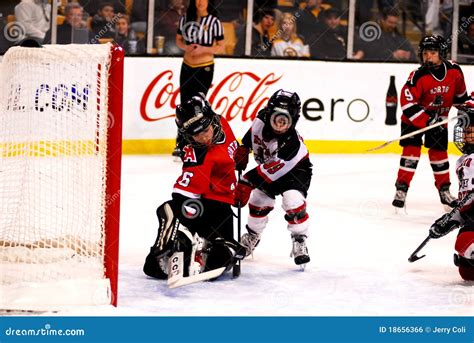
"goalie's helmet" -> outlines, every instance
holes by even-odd
[[[222,129],[220,123],[219,116],[213,111],[209,102],[205,98],[204,94],[200,93],[198,95],[194,96],[189,100],[182,104],[177,106],[176,111],[176,118],[175,120],[178,127],[179,131],[190,144],[197,146],[201,144],[194,141],[193,137],[204,131],[211,125],[213,125],[214,131],[213,139],[212,143],[214,143],[215,139],[220,136]]]
[[[301,103],[299,96],[296,92],[290,92],[280,89],[272,95],[268,102],[266,115],[265,119],[266,125],[270,125],[270,126],[276,134],[282,134],[295,127],[300,115]]]
[[[430,35],[422,38],[419,44],[418,51],[418,56],[421,63],[423,65],[425,64],[423,60],[423,52],[426,50],[434,51],[438,51],[441,60],[445,60],[447,57],[448,49],[448,45],[445,39],[438,35]]]
[[[474,153],[474,109],[466,109],[462,110],[459,110],[458,115],[464,115],[459,118],[454,128],[454,135],[453,139],[454,143],[459,150],[464,154],[469,154]]]

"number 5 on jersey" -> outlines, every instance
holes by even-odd
[[[193,177],[194,173],[190,172],[184,172],[181,177],[179,181],[176,182],[183,187],[187,187],[189,184],[191,180],[191,177]]]

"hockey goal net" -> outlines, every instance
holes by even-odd
[[[98,45],[59,45],[30,48],[15,47],[8,50],[0,65],[0,309],[35,310],[54,310],[66,306],[116,304],[117,296],[118,246],[118,224],[120,203],[121,126],[122,116],[123,50],[110,44]]]

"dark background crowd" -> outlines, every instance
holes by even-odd
[[[209,5],[214,7],[224,27],[225,55],[238,56],[300,58],[323,60],[412,61],[417,60],[416,47],[422,36],[429,33],[440,34],[452,45],[453,33],[457,33],[457,61],[462,62],[474,62],[474,1],[460,0],[458,26],[453,28],[453,0],[423,1],[393,0],[356,0],[355,17],[352,30],[349,21],[349,0],[254,0],[253,14],[250,47],[246,47],[247,0],[210,0]],[[41,44],[67,44],[71,43],[88,44],[98,44],[113,41],[122,46],[128,55],[151,55],[182,56],[182,50],[177,47],[175,40],[179,18],[186,13],[187,0],[155,0],[151,23],[154,27],[149,31],[148,0],[57,0],[56,36],[52,35],[52,0],[2,0],[0,4],[0,53],[4,53],[9,47],[30,38]],[[153,36],[147,50],[147,36],[151,31]]]

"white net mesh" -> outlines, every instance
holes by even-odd
[[[106,200],[105,188],[108,114],[107,107],[108,75],[111,45],[59,45],[40,48],[12,48],[4,55],[0,68],[0,308],[21,308],[28,296],[15,294],[15,290],[26,291],[32,283],[37,291],[44,288],[46,299],[39,299],[47,307],[51,303],[48,298],[48,287],[56,293],[60,284],[68,284],[67,289],[73,288],[71,299],[89,304],[109,300],[98,294],[105,285],[105,294],[109,293],[104,277],[104,219]],[[76,300],[77,292],[87,291],[90,285],[93,294],[84,294],[82,300]]]

